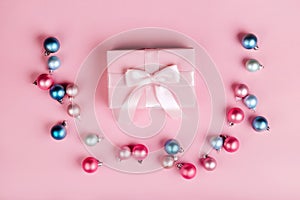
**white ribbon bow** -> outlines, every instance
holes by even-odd
[[[179,83],[180,79],[180,74],[177,65],[173,65],[165,67],[161,70],[151,74],[143,70],[135,69],[128,69],[125,74],[125,79],[127,86],[131,87],[136,86],[137,90],[133,91],[133,92],[128,98],[127,102],[123,105],[128,109],[130,118],[133,119],[134,115],[140,99],[143,93],[143,92],[138,89],[150,84],[153,84],[156,98],[161,106],[170,117],[175,119],[181,117],[181,109],[171,91],[167,88],[161,85],[161,84],[165,85]]]

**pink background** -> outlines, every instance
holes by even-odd
[[[0,199],[140,199],[184,199],[299,199],[300,162],[299,151],[300,129],[298,125],[300,95],[299,94],[299,63],[300,29],[298,25],[300,4],[298,0],[274,1],[270,0],[234,1],[209,1],[189,0],[185,1],[157,0],[145,1],[139,0],[121,1],[112,0],[102,1],[63,1],[53,0],[49,1],[33,0],[24,1],[2,0],[0,4],[0,30],[1,58],[0,77],[1,93],[0,172]],[[117,172],[105,167],[101,168],[95,175],[84,174],[79,165],[82,158],[88,155],[77,135],[74,124],[70,125],[68,137],[64,141],[56,142],[49,137],[49,130],[54,123],[66,117],[66,113],[44,92],[33,87],[31,83],[38,74],[45,72],[46,59],[42,55],[42,40],[49,35],[58,36],[63,46],[59,52],[63,65],[56,76],[58,81],[74,81],[81,64],[93,47],[106,38],[121,31],[145,26],[155,26],[177,30],[191,37],[204,46],[216,64],[224,81],[226,89],[228,105],[235,105],[231,90],[231,84],[236,81],[242,81],[248,84],[250,88],[260,99],[258,113],[267,116],[270,122],[271,134],[257,134],[251,130],[248,121],[229,130],[241,140],[241,148],[234,156],[224,153],[215,156],[220,164],[215,172],[206,172],[198,166],[198,177],[189,181],[183,180],[176,172],[164,171],[142,175],[133,175]],[[243,50],[237,38],[240,32],[255,32],[259,37],[260,50],[256,52]],[[246,72],[242,65],[243,58],[255,57],[266,66],[264,70],[253,74]],[[196,163],[198,147],[197,142],[186,154]]]

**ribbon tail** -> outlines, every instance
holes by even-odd
[[[164,87],[160,86],[155,86],[156,96],[161,106],[165,111],[171,118],[176,119],[180,118],[182,115],[182,111],[176,100],[171,92],[171,91]]]
[[[143,90],[140,90],[133,93],[127,98],[125,102],[122,106],[119,113],[118,122],[120,123],[124,123],[128,124],[133,121],[135,113],[141,97],[143,94]]]

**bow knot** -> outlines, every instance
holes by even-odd
[[[161,85],[175,84],[180,82],[180,74],[177,65],[172,65],[164,68],[152,74],[149,73],[143,70],[137,69],[128,69],[125,74],[126,85],[130,87],[134,87],[141,88],[145,86],[150,84],[154,84],[155,91],[154,89],[155,96],[160,105],[170,117],[175,118],[179,118],[181,115],[181,110],[175,98],[172,93],[169,89]],[[129,98],[127,103],[125,104],[130,110],[129,114],[131,119],[133,118],[136,109],[138,105],[139,100],[143,94],[140,92],[133,92]]]

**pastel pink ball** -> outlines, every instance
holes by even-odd
[[[202,167],[208,171],[212,171],[216,168],[217,164],[216,160],[213,158],[209,156],[205,156],[207,157],[200,158],[200,163]]]
[[[248,85],[243,84],[239,84],[235,86],[234,92],[235,96],[239,98],[243,98],[248,95],[249,91],[248,87],[246,86]]]

